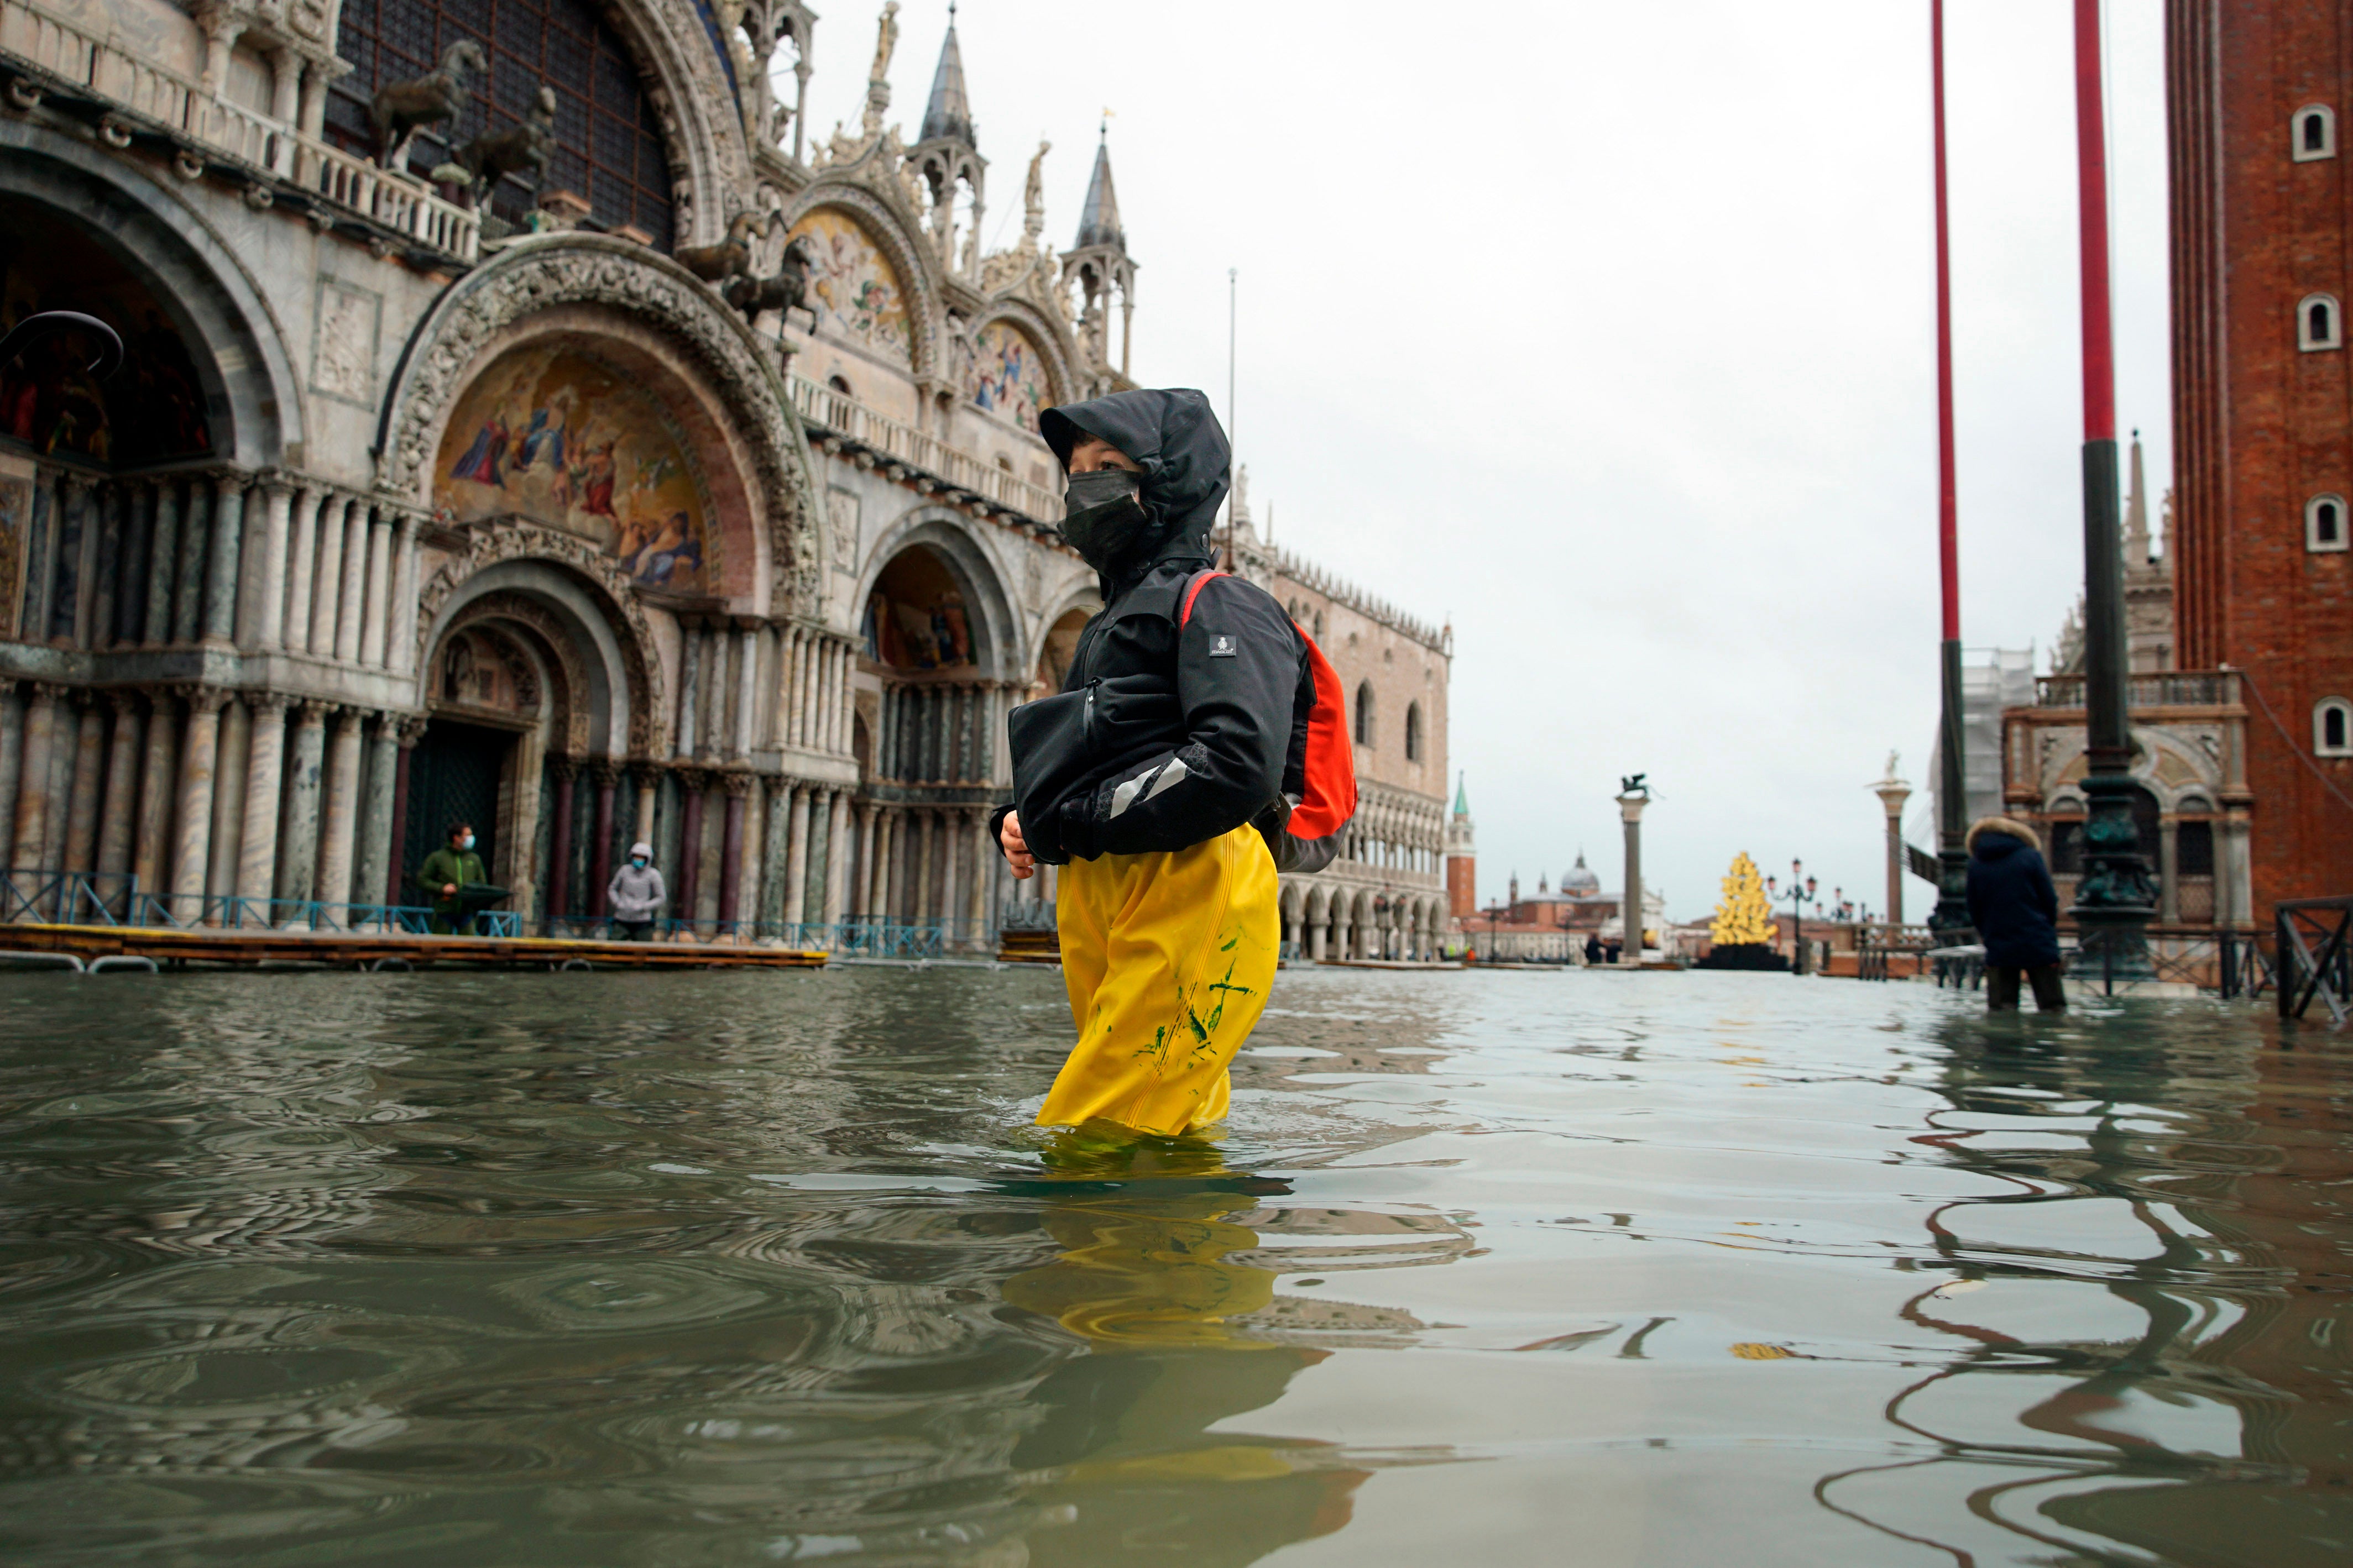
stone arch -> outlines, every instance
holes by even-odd
[[[918,381],[934,381],[944,374],[945,353],[942,341],[943,295],[935,255],[906,214],[896,205],[845,177],[821,177],[783,210],[787,230],[810,213],[823,207],[838,207],[852,217],[898,273],[907,295],[912,373]]]
[[[754,554],[743,583],[748,613],[773,614],[783,607],[815,616],[819,607],[814,465],[770,348],[686,269],[636,245],[602,236],[565,234],[522,240],[455,283],[415,330],[385,401],[378,445],[377,487],[412,507],[427,508],[442,433],[459,395],[493,360],[538,331],[591,329],[597,317],[631,325],[600,339],[649,364],[662,364],[670,388],[701,386],[709,395],[694,403],[711,425],[707,452],[727,458],[707,467],[731,469],[743,511],[728,527]]]
[[[987,677],[1008,680],[1024,679],[1028,667],[1021,661],[1026,646],[1000,568],[963,515],[948,508],[929,504],[915,508],[885,529],[860,570],[850,603],[851,622],[857,625],[882,572],[909,548],[928,548],[940,558],[964,597],[973,639],[973,663]]]
[[[625,580],[586,542],[547,530],[512,526],[476,536],[472,548],[447,562],[420,593],[417,706],[436,664],[434,652],[470,605],[497,595],[497,611],[531,627],[554,647],[567,649],[577,730],[563,737],[575,755],[654,756],[667,753],[661,669],[649,624]]]
[[[303,383],[263,291],[233,252],[177,196],[124,160],[99,153],[23,119],[0,117],[0,192],[54,210],[75,225],[148,287],[194,353],[213,429],[213,458],[250,469],[301,461],[306,432]]]

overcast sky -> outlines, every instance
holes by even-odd
[[[1482,901],[1588,857],[1608,888],[1621,885],[1616,779],[1650,773],[1644,866],[1677,920],[1705,916],[1736,851],[1884,903],[1876,780],[1890,747],[1923,788],[1936,720],[1937,616],[1928,0],[1707,0],[1443,6],[1196,0],[1186,5],[968,0],[958,26],[989,184],[991,246],[1018,237],[1023,173],[1039,134],[1050,137],[1048,237],[1071,244],[1103,108],[1137,283],[1135,374],[1147,384],[1203,386],[1226,409],[1228,268],[1240,269],[1238,443],[1261,525],[1379,595],[1455,629],[1450,758],[1468,776]],[[2079,328],[2071,7],[2060,0],[1952,0],[1947,26],[1964,637],[1970,646],[2038,647],[2037,668],[2081,583]],[[2158,0],[2111,0],[2108,50],[2120,424],[2142,427],[2154,493],[2169,482],[2161,17]],[[833,4],[818,29],[809,133],[858,121],[879,7]],[[946,21],[945,0],[904,0],[891,115],[913,139]],[[1931,889],[1911,882],[1906,912],[1920,919]]]

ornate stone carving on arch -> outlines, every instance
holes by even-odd
[[[442,608],[459,587],[487,567],[507,561],[546,561],[567,567],[596,589],[599,605],[617,632],[630,692],[628,746],[633,755],[659,755],[666,706],[660,666],[651,628],[630,585],[609,559],[583,538],[522,522],[475,532],[467,550],[448,559],[420,592],[415,668],[430,673],[429,655]],[[570,638],[543,609],[535,624],[554,629],[550,638],[562,647]],[[586,719],[575,754],[586,749]],[[483,603],[520,595],[485,595]],[[460,616],[471,619],[474,605],[468,605]],[[586,689],[585,670],[574,691]]]
[[[596,235],[563,234],[520,241],[452,286],[413,334],[387,398],[379,432],[377,487],[413,507],[429,510],[434,459],[449,411],[507,328],[557,307],[580,304],[603,306],[652,322],[721,397],[754,461],[770,542],[772,612],[818,613],[819,549],[810,455],[786,389],[765,344],[702,282],[676,263],[629,242]]]
[[[581,696],[589,689],[589,674],[576,641],[556,616],[530,596],[511,590],[484,595],[464,605],[442,634],[445,640],[450,633],[487,621],[523,626],[534,634],[540,657],[552,661],[555,677],[553,709],[555,751],[576,757],[586,754],[591,745],[591,724]]]
[[[944,348],[940,337],[943,300],[935,255],[928,245],[916,240],[917,230],[900,201],[885,199],[848,173],[830,173],[799,193],[784,213],[787,229],[813,209],[832,205],[851,214],[882,249],[911,291],[908,307],[913,343],[913,373],[919,381],[938,378],[944,372]]]

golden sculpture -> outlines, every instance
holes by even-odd
[[[1772,942],[1778,928],[1769,921],[1769,909],[1757,868],[1746,851],[1737,855],[1722,884],[1724,900],[1717,906],[1710,931],[1715,947],[1764,944]]]

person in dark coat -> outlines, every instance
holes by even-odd
[[[2065,1008],[2056,924],[2059,911],[2056,891],[2031,826],[1998,816],[1978,820],[1968,830],[1968,902],[1972,922],[1986,951],[1988,1005],[1991,1011],[2013,1010],[2018,1006],[2021,973],[2029,983],[2040,1011],[2061,1012]]]

